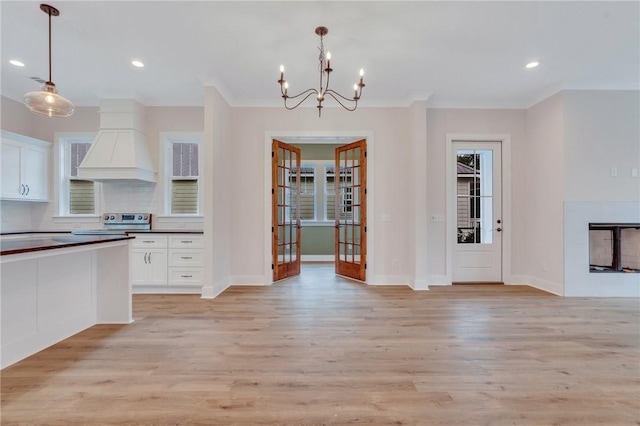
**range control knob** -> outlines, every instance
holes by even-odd
[[[104,216],[104,220],[108,220],[109,219],[109,215],[105,214]]]
[[[149,216],[148,215],[144,215],[144,219],[145,221],[148,220]]]
[[[142,220],[142,216],[140,214],[137,218],[138,220]]]
[[[113,215],[111,215],[110,218],[111,220],[115,220],[115,216]]]

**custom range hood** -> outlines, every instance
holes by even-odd
[[[151,182],[156,182],[156,174],[149,153],[144,131],[144,111],[143,106],[134,100],[111,99],[101,101],[100,108],[100,128],[97,136],[78,169],[78,178],[87,180],[103,182],[117,180],[131,180]]]

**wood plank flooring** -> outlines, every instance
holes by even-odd
[[[142,425],[312,425],[334,424],[421,425],[640,425],[640,320],[638,299],[561,298],[524,286],[453,286],[417,293],[408,288],[367,286],[333,276],[332,265],[304,264],[302,275],[267,287],[233,287],[213,301],[189,295],[135,295],[133,324],[125,326],[96,326],[1,371],[1,425],[26,424],[75,425],[135,424]]]

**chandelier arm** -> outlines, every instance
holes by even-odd
[[[317,95],[318,91],[316,89],[310,88],[298,94],[293,96],[285,95],[284,94],[281,89],[281,91],[284,98],[285,96],[285,99],[294,99],[304,95],[308,95],[305,98],[314,93],[316,93]]]
[[[347,101],[352,102],[356,101],[358,99],[352,98],[348,98],[335,91],[331,89],[327,89],[327,91],[325,91],[334,97],[335,100],[337,98],[334,96],[337,96]]]
[[[306,91],[301,93],[300,94],[293,97],[289,97],[285,98],[284,105],[287,110],[292,110],[296,108],[301,104],[309,97],[313,94],[317,93],[316,89],[310,89]],[[294,106],[290,108],[287,104],[287,99],[297,98],[298,97],[306,93],[309,92],[307,95]]]
[[[329,90],[325,93],[330,96],[337,102],[345,109],[350,112],[354,111],[357,107],[357,99],[355,100],[346,98],[338,93],[332,90]],[[354,104],[352,108],[347,106],[341,102],[341,101],[338,97],[334,96],[337,95],[345,100],[352,102],[354,102]]]

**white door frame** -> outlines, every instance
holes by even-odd
[[[505,284],[511,283],[511,232],[512,228],[511,213],[511,136],[507,134],[446,134],[446,250],[446,274],[447,284],[452,285],[454,250],[457,241],[456,196],[454,189],[457,177],[454,159],[455,157],[453,146],[453,142],[500,142],[502,147],[502,230],[502,279]]]
[[[375,222],[373,181],[374,183],[374,136],[372,131],[331,131],[327,132],[299,131],[265,131],[264,152],[264,210],[265,214],[264,235],[264,284],[269,286],[273,283],[271,266],[272,260],[271,234],[272,218],[272,212],[271,205],[272,201],[271,186],[272,181],[271,172],[271,160],[272,140],[276,139],[289,144],[320,144],[324,143],[331,144],[347,144],[365,138],[367,146],[367,220],[368,224],[367,229],[367,269],[365,283],[371,284],[376,282],[373,272],[374,258],[374,226],[370,226]]]

